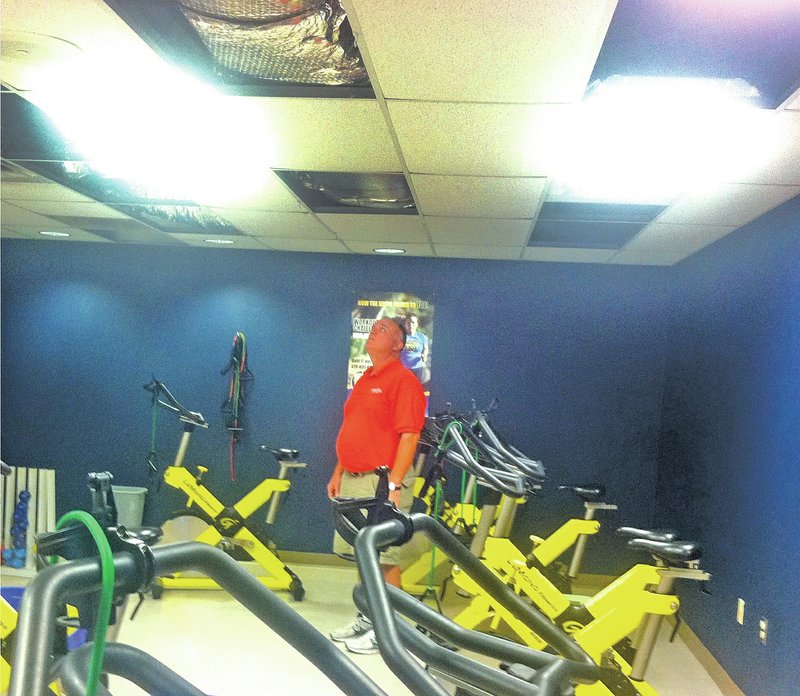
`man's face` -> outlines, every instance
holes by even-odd
[[[400,327],[395,322],[390,319],[385,318],[375,322],[366,343],[367,352],[372,356],[374,355],[378,356],[389,355],[396,352],[399,353],[402,349],[403,344]]]
[[[418,319],[415,315],[407,318],[405,322],[406,327],[408,334],[415,334],[418,326]]]

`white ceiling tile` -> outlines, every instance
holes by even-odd
[[[16,205],[41,215],[50,216],[76,217],[106,219],[130,219],[126,215],[112,208],[97,202],[90,202],[44,201],[27,200],[25,201],[10,201]]]
[[[414,243],[405,243],[397,242],[396,246],[405,250],[404,254],[395,255],[396,257],[419,256],[435,256],[430,244]],[[355,253],[360,254],[367,254],[377,256],[389,256],[391,255],[379,254],[373,251],[376,247],[376,242],[356,241],[347,241],[346,246]],[[383,244],[380,246],[387,246]]]
[[[108,239],[84,230],[70,227],[59,227],[56,231],[67,233],[71,236],[67,237],[53,237],[40,234],[41,228],[37,227],[27,227],[21,226],[11,229],[20,238],[32,239],[56,242],[92,242],[111,243]]]
[[[737,229],[736,225],[721,226],[709,225],[651,223],[624,247],[626,251],[649,252],[680,252],[691,253],[710,244],[727,235]]]
[[[245,233],[255,236],[262,236],[313,239],[330,239],[334,236],[311,214],[217,208],[213,208],[214,213],[226,220]]]
[[[411,180],[416,196],[418,211],[424,215],[499,218],[535,218],[544,196],[547,179],[543,177],[518,178],[498,177],[445,176],[421,174],[412,174]]]
[[[606,263],[615,254],[615,250],[597,249],[561,248],[547,247],[526,247],[523,254],[523,259],[527,260],[536,261],[568,262],[585,263]]]
[[[437,257],[450,258],[462,258],[504,260],[519,260],[522,254],[523,246],[506,247],[504,246],[483,246],[448,244],[434,244]]]
[[[26,63],[15,66],[14,75],[25,82],[24,89],[35,89],[53,80],[53,67],[57,68],[65,80],[68,70],[69,78],[75,83],[83,67],[81,63],[109,66],[117,65],[130,67],[132,71],[146,61],[152,61],[154,56],[152,49],[105,3],[98,0],[26,0],[22,2],[3,1],[2,6],[4,35],[10,30],[17,32],[32,32],[46,39],[39,49],[34,42],[28,53]],[[50,57],[46,40],[52,37],[72,43],[80,49],[75,59],[68,61],[58,54]],[[41,67],[51,60],[55,65],[49,64],[50,70],[43,71]],[[4,55],[4,73],[6,60]]]
[[[286,251],[309,252],[334,253],[349,253],[348,248],[340,241],[333,239],[307,239],[264,237],[258,239],[266,246],[275,250]]]
[[[267,248],[257,238],[244,235],[239,236],[233,235],[202,235],[187,233],[167,233],[169,237],[180,241],[190,246],[196,246],[210,248],[218,248],[228,250],[232,249],[259,250],[264,250]],[[232,244],[220,244],[208,242],[204,240],[212,238],[232,241]]]
[[[800,111],[800,87],[779,107],[786,110],[795,110]]]
[[[67,187],[53,182],[40,183],[34,182],[9,182],[3,181],[0,187],[0,194],[3,200],[13,200],[17,201],[30,200],[64,202],[95,202],[90,198],[78,193]]]
[[[680,261],[688,255],[687,253],[678,251],[673,252],[667,251],[654,251],[653,252],[620,250],[608,262],[609,264],[626,265],[671,266]]]
[[[265,165],[275,169],[357,172],[402,172],[402,165],[395,148],[388,126],[376,100],[366,99],[331,99],[232,97],[231,99],[247,100],[247,105],[253,109],[269,142]]]
[[[447,174],[508,177],[547,176],[557,164],[562,140],[567,136],[576,113],[573,107],[553,104],[537,105],[387,101],[387,108],[410,173]]]
[[[682,224],[731,225],[742,226],[800,193],[800,187],[750,184],[721,184],[706,192],[688,195],[681,198],[663,212],[657,219],[657,223]]]
[[[211,207],[260,210],[265,211],[294,212],[309,212],[308,208],[304,205],[272,170],[266,168],[263,174],[264,181],[254,190],[244,190],[233,196],[227,195],[223,197],[204,196],[198,203]]]
[[[41,230],[62,228],[68,226],[63,223],[55,221],[50,218],[31,212],[25,209],[9,203],[4,202],[0,208],[0,219],[4,226],[19,227],[37,227]]]
[[[533,220],[520,220],[472,218],[426,217],[425,221],[434,244],[476,245],[521,247],[526,244],[530,235]]]
[[[406,242],[427,244],[428,240],[421,218],[415,215],[346,214],[318,214],[319,219],[341,239],[349,243],[350,241],[383,242],[393,241],[404,246]]]
[[[522,3],[511,0],[481,0],[443,4],[420,0],[351,0],[347,4],[361,46],[374,70],[373,80],[377,82],[383,95],[389,98],[432,100],[502,102],[570,102],[580,99],[587,84],[616,3],[605,0],[530,0]]]
[[[793,185],[800,185],[800,110],[768,112],[764,116],[765,122],[762,128],[760,141],[756,142],[757,152],[761,155],[758,161],[763,164],[752,174],[737,180],[755,183]]]

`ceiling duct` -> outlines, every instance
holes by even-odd
[[[350,86],[369,85],[369,80],[349,22],[338,0],[186,0],[179,0],[181,10],[202,41],[215,63],[225,70],[262,79],[287,83],[332,86],[345,85]]]
[[[414,200],[404,176],[397,173],[357,173],[335,172],[277,171],[277,173],[298,196],[315,212],[360,212],[378,211],[386,213],[416,213]]]

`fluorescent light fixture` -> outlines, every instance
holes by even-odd
[[[376,253],[390,255],[397,255],[405,253],[405,249],[393,248],[376,248],[372,250]]]
[[[558,200],[628,203],[667,204],[685,192],[703,190],[719,181],[735,181],[751,172],[761,153],[769,150],[770,129],[764,127],[763,110],[753,106],[759,96],[757,91],[743,80],[612,76],[608,80],[592,85],[561,137],[562,155],[551,178],[551,192]]]
[[[64,237],[68,237],[72,236],[67,232],[55,231],[40,231],[39,234],[44,236],[57,237],[61,238]]]
[[[223,245],[228,244],[235,244],[234,240],[226,239],[205,239],[204,241],[211,244]]]
[[[93,167],[107,176],[131,182],[161,198],[171,200],[214,201],[216,205],[262,190],[269,180],[268,155],[274,148],[269,127],[253,100],[230,97],[158,60],[149,63],[140,61],[135,65],[107,65],[89,66],[69,80],[54,81],[31,95],[30,99],[47,113],[65,137]]]

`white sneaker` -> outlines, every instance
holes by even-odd
[[[330,632],[331,639],[339,642],[343,642],[360,637],[367,633],[372,631],[372,623],[370,619],[359,612],[356,616],[354,620],[345,626]]]
[[[374,630],[369,630],[361,636],[345,641],[345,645],[348,651],[354,653],[367,655],[380,653],[377,643]]]

